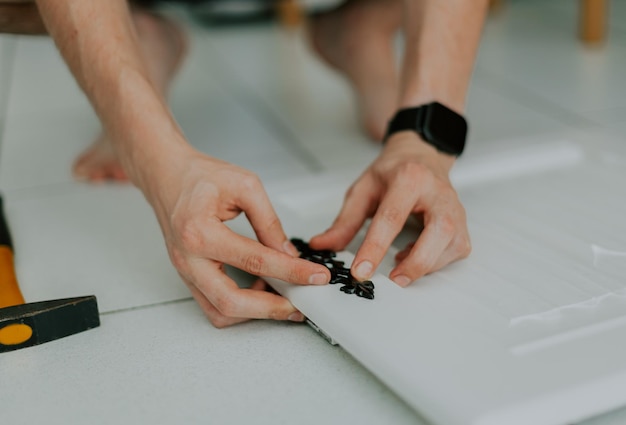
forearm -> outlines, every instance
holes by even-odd
[[[463,113],[470,80],[488,4],[488,0],[404,0],[405,4],[404,25],[406,41],[404,61],[402,68],[399,108],[415,106],[437,100],[459,113]]]
[[[123,167],[133,182],[145,192],[149,190],[149,170],[162,169],[161,164],[170,159],[172,150],[186,148],[186,143],[167,106],[165,100],[150,79],[149,72],[143,60],[126,0],[37,0],[41,16],[77,81],[90,100],[115,148]]]

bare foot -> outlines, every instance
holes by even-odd
[[[161,91],[165,95],[172,79],[181,65],[187,49],[187,41],[183,31],[175,24],[166,18],[143,12],[137,11],[133,15],[135,25],[139,38],[140,46],[148,67],[152,81]],[[74,177],[79,180],[97,181],[110,180],[121,182],[127,182],[128,178],[119,161],[112,145],[106,134],[102,133],[75,161],[72,170]]]
[[[103,133],[94,141],[90,147],[81,154],[75,161],[73,168],[73,175],[78,180],[85,180],[93,182],[110,181],[126,182],[129,179],[121,166],[110,142]]]
[[[310,36],[313,47],[326,62],[347,76],[356,92],[360,109],[362,124],[367,134],[374,140],[381,141],[384,136],[387,124],[396,107],[398,87],[398,78],[392,42],[395,33],[401,24],[401,2],[397,0],[351,0],[330,12],[314,15],[310,21]]]

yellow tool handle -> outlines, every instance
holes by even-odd
[[[0,308],[16,305],[24,304],[25,301],[18,285],[15,272],[12,249],[8,246],[0,246]],[[4,327],[0,327],[0,345],[8,346],[21,344],[29,340],[34,333],[30,326],[20,323],[14,323]]]
[[[0,246],[0,308],[16,305],[23,304],[26,302],[25,301],[19,287],[17,280],[14,266],[13,253],[11,249],[7,246]]]

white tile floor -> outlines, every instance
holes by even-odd
[[[0,398],[6,423],[26,423],[43,419],[57,424],[108,423],[346,423],[425,423],[408,407],[341,349],[330,347],[306,327],[261,321],[219,331],[208,324],[169,264],[156,222],[138,190],[112,185],[92,187],[72,182],[69,170],[74,157],[98,131],[98,122],[48,39],[1,36],[0,41],[0,186],[7,200],[6,208],[16,243],[17,269],[26,298],[31,301],[94,293],[99,297],[103,325],[97,330],[35,348],[0,356]],[[270,188],[287,177],[361,169],[379,150],[358,131],[351,91],[340,77],[317,62],[304,46],[301,34],[288,34],[272,25],[223,30],[191,29],[193,50],[172,93],[172,108],[190,141],[201,150],[256,171]],[[570,0],[510,0],[502,13],[489,18],[469,99],[471,134],[467,158],[475,158],[494,149],[508,149],[520,140],[539,145],[550,134],[576,134],[589,147],[626,143],[623,133],[626,128],[626,8],[623,2],[613,1],[609,44],[592,50],[581,46],[574,36],[577,2]],[[585,423],[606,425],[626,422],[626,409]]]

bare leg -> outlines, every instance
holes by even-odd
[[[137,9],[133,14],[133,18],[142,53],[146,62],[153,83],[162,94],[166,93],[172,80],[184,57],[187,43],[184,34],[180,28],[168,19]],[[108,179],[120,181],[127,181],[128,179],[119,162],[113,148],[107,136],[103,133],[94,141],[92,145],[79,156],[73,165],[73,173],[76,178],[85,180],[96,181]],[[18,34],[46,34],[47,31],[42,21],[36,4],[28,1],[14,1],[7,2],[0,0],[0,32]]]
[[[403,5],[400,0],[349,0],[344,4],[329,12],[312,17],[310,25],[311,40],[314,48],[326,62],[346,75],[357,94],[363,127],[368,135],[379,142],[383,138],[387,123],[395,111],[398,101],[398,75],[393,47],[393,37],[401,26]]]
[[[166,94],[170,84],[184,57],[187,43],[183,32],[177,25],[165,18],[141,11],[135,11],[133,17],[141,49],[153,83],[162,94]],[[111,143],[107,135],[103,133],[95,140],[93,144],[76,159],[73,168],[73,174],[78,179],[94,181],[110,180],[127,181],[128,179],[119,161]]]

